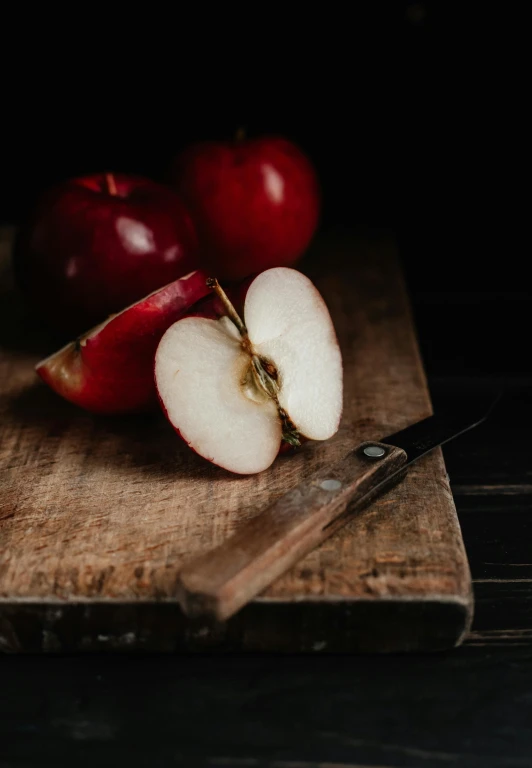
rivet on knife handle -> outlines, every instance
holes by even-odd
[[[236,533],[218,547],[203,554],[185,566],[180,574],[178,588],[179,601],[185,613],[190,616],[222,620],[227,619],[263,590],[296,562],[334,532],[337,526],[333,524],[344,513],[363,503],[374,488],[382,492],[387,489],[384,481],[397,473],[407,460],[407,453],[395,446],[372,442],[364,443],[336,464],[320,471],[291,490],[260,514],[241,525]]]

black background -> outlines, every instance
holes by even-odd
[[[18,221],[42,189],[60,178],[104,169],[125,170],[161,179],[173,154],[197,139],[230,138],[241,124],[253,135],[275,133],[287,135],[307,151],[316,165],[325,197],[321,230],[393,229],[401,246],[412,289],[451,287],[461,291],[523,287],[526,259],[515,233],[520,217],[516,208],[508,219],[509,200],[515,189],[509,178],[524,164],[517,148],[525,90],[519,95],[518,43],[506,39],[508,30],[517,30],[521,22],[500,8],[492,16],[461,3],[374,2],[343,5],[329,3],[290,11],[286,6],[214,8],[206,4],[131,12],[114,18],[83,6],[74,14],[49,15],[15,27],[19,35],[5,34],[5,95],[1,150],[0,220]]]

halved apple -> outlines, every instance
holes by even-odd
[[[226,315],[218,319],[203,317],[185,317],[172,324],[162,337],[155,356],[155,379],[160,400],[170,422],[184,439],[198,454],[233,473],[248,474],[260,472],[270,466],[279,452],[282,441],[296,446],[301,439],[326,440],[338,431],[342,410],[343,376],[341,355],[332,321],[325,302],[311,281],[300,272],[289,268],[272,268],[258,275],[250,285],[245,298],[243,321],[239,317],[216,280],[210,282],[226,308]]]

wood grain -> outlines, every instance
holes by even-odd
[[[407,461],[407,452],[394,446],[367,442],[359,446],[345,457],[295,486],[262,512],[242,523],[233,535],[213,550],[208,550],[184,566],[179,575],[178,599],[187,616],[224,621],[270,585],[290,568],[345,524],[363,502],[372,500],[383,493],[387,480],[398,482],[407,471],[400,471]],[[365,446],[381,446],[384,456],[376,460],[363,455]]]
[[[297,454],[280,458],[271,469],[255,477],[234,477],[204,461],[179,442],[161,414],[132,418],[93,417],[64,402],[36,380],[32,365],[52,348],[39,322],[32,322],[4,277],[0,291],[0,586],[2,641],[6,650],[121,647],[144,648],[211,647],[323,650],[339,648],[384,651],[449,647],[460,642],[472,618],[471,576],[440,450],[417,462],[403,483],[365,511],[274,583],[262,596],[213,633],[186,623],[175,603],[178,574],[184,562],[221,543],[245,521],[314,472],[329,465],[363,440],[380,438],[431,414],[431,405],[403,280],[392,240],[370,240],[318,243],[301,266],[315,281],[330,308],[341,345],[345,368],[345,399],[342,426],[336,437],[323,444],[306,444]]]
[[[171,766],[177,768],[446,768],[528,768],[532,763],[532,652],[530,647],[465,646],[452,653],[386,656],[330,655],[171,655],[152,654],[145,657],[103,654],[47,659],[40,657],[11,658],[3,665],[0,704],[0,741],[5,768],[64,766],[112,768],[127,759],[132,768]]]

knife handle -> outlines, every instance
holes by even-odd
[[[178,599],[184,612],[190,617],[221,621],[226,620],[305,555],[327,538],[346,522],[351,512],[388,490],[387,477],[396,482],[404,477],[405,472],[398,472],[408,459],[404,450],[382,443],[364,442],[337,463],[321,470],[279,498],[267,509],[239,526],[236,532],[221,545],[200,555],[184,566],[179,575],[177,589]]]

